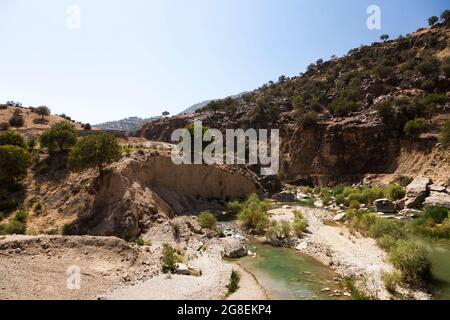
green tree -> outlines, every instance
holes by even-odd
[[[0,183],[8,185],[14,184],[20,180],[26,175],[27,169],[30,164],[30,156],[29,152],[22,148],[17,146],[5,145],[0,147]]]
[[[450,26],[450,10],[444,10],[446,11],[442,12],[441,17],[440,17],[442,21],[446,26]]]
[[[380,39],[385,42],[386,41],[389,39],[389,35],[385,34],[384,34],[380,36]]]
[[[437,16],[433,16],[429,18],[428,21],[429,26],[432,27],[438,22],[439,18]]]
[[[425,118],[417,118],[409,121],[405,124],[404,129],[404,133],[409,137],[416,138],[420,136],[420,134],[428,132],[430,129],[430,125]]]
[[[162,116],[167,117],[170,115],[170,112],[166,111],[165,110],[162,114]]]
[[[69,166],[72,170],[79,171],[88,168],[97,168],[100,176],[103,177],[104,170],[104,166],[120,159],[121,155],[120,147],[115,137],[109,134],[103,133],[81,138],[78,141],[72,149],[69,155]]]
[[[66,151],[72,147],[77,141],[77,136],[75,130],[75,126],[71,123],[67,121],[63,121],[52,125],[52,127],[43,133],[40,138],[40,142],[41,146],[48,148],[49,152],[52,153],[58,151]]]
[[[394,114],[394,110],[392,106],[391,102],[385,100],[380,102],[379,102],[374,106],[376,111],[383,120],[385,120],[393,116]]]
[[[7,131],[7,132],[0,134],[0,146],[7,145],[17,146],[22,148],[26,148],[26,144],[23,138],[18,134],[12,131]]]
[[[37,108],[36,107],[35,111],[37,114],[41,116],[41,120],[44,120],[44,116],[46,116],[50,115],[50,109],[46,106],[41,106]]]

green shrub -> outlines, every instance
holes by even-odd
[[[418,118],[409,121],[405,124],[404,128],[404,132],[406,136],[414,138],[417,138],[420,134],[428,132],[430,130],[431,126],[427,121],[426,119],[422,118]]]
[[[302,217],[302,215],[300,211],[296,210],[295,212],[294,210],[294,222],[292,225],[292,229],[295,235],[300,238],[301,237],[302,237],[304,233],[307,229],[308,228],[308,224],[306,220]]]
[[[11,185],[17,182],[24,177],[27,171],[27,167],[30,165],[31,159],[29,152],[22,148],[16,146],[6,145],[4,146],[0,146],[0,184]]]
[[[426,209],[425,207],[424,217],[426,218],[430,218],[437,224],[441,224],[445,219],[449,218],[449,211],[447,208],[441,207],[427,207]]]
[[[374,106],[374,107],[377,112],[382,119],[386,119],[393,116],[394,112],[394,110],[391,103],[387,101],[383,101],[378,103]]]
[[[26,144],[23,138],[18,134],[12,131],[7,131],[7,132],[0,134],[0,146],[6,145],[10,145],[19,147],[24,148],[26,147]]]
[[[446,77],[450,78],[450,59],[447,58],[441,65],[440,69],[441,71]]]
[[[177,266],[176,265],[178,261],[178,258],[176,254],[175,249],[170,246],[170,245],[166,243],[163,245],[162,258],[161,257],[162,265],[162,271],[165,273],[173,272],[176,271]]]
[[[440,135],[440,143],[444,145],[445,146],[450,147],[450,120],[447,120],[444,124],[441,130]]]
[[[376,187],[372,187],[370,188],[363,188],[361,194],[361,202],[365,203],[367,205],[373,205],[373,202],[376,200],[384,197],[384,194],[382,189]]]
[[[239,212],[238,217],[243,223],[244,227],[247,229],[252,230],[258,234],[262,234],[269,224],[269,219],[267,213],[270,203],[267,200],[261,201],[256,194],[252,194],[244,204],[242,210]]]
[[[104,166],[120,159],[121,155],[120,148],[116,138],[109,134],[103,133],[86,137],[80,138],[69,154],[69,166],[72,170],[79,171],[88,168],[97,168],[100,177],[103,177],[104,171]]]
[[[416,71],[420,72],[421,74],[426,75],[437,72],[438,68],[439,68],[440,64],[439,60],[436,57],[432,56],[426,56],[421,63],[416,66]]]
[[[4,213],[0,211],[0,221],[1,221],[5,218],[5,214]]]
[[[331,103],[330,108],[331,111],[334,115],[339,116],[347,116],[349,113],[354,112],[358,109],[356,102],[348,100],[342,99],[338,99]]]
[[[318,114],[314,111],[310,111],[305,113],[300,117],[299,121],[299,125],[303,128],[305,128],[314,127],[316,124],[317,126],[318,118]]]
[[[76,136],[75,126],[71,123],[67,121],[63,121],[54,124],[40,136],[40,143],[42,147],[46,147],[49,151],[51,153],[58,151],[65,151],[69,149],[74,146],[77,140],[77,134]]]
[[[26,222],[26,221],[28,217],[28,213],[24,211],[20,210],[16,212],[13,218],[14,220],[22,222]]]
[[[145,242],[142,237],[137,236],[133,235],[134,236],[126,237],[125,240],[127,241],[135,244],[139,246],[141,246],[145,245]]]
[[[230,280],[228,286],[227,284],[228,294],[229,295],[237,291],[239,288],[240,275],[237,271],[233,270],[230,276]]]
[[[450,239],[450,219],[445,219],[441,225],[436,225],[432,219],[419,218],[412,222],[411,227],[411,231],[415,233],[420,234],[424,236],[436,239],[440,239],[441,238],[446,239]]]
[[[43,208],[43,206],[41,202],[37,202],[34,207],[34,210],[37,212],[41,212]]]
[[[5,200],[1,200],[0,203],[0,210],[3,211],[10,211],[16,209],[18,205],[16,201],[17,200],[11,199],[7,199]]]
[[[431,271],[431,266],[426,256],[426,250],[413,242],[404,240],[400,240],[394,248],[393,247],[389,254],[389,260],[397,269],[401,271],[402,275],[404,281],[412,285],[422,285],[430,277]]]
[[[349,203],[349,208],[355,209],[359,209],[361,205],[361,203],[357,200],[351,200]]]
[[[346,197],[342,194],[338,194],[337,196],[336,194],[335,200],[337,205],[345,204],[346,202]]]
[[[18,113],[14,113],[12,117],[9,120],[9,124],[13,127],[22,127],[24,124],[24,119],[22,115]]]
[[[227,203],[227,208],[230,213],[234,214],[238,214],[242,209],[244,205],[241,202],[237,201],[231,201]]]
[[[389,252],[396,244],[397,243],[397,239],[389,235],[383,235],[381,238],[377,239],[377,243],[380,248],[384,250]]]
[[[381,278],[384,283],[387,290],[389,292],[394,295],[397,291],[397,288],[399,285],[402,279],[402,275],[399,271],[395,271],[390,273],[384,272],[381,274]]]
[[[331,203],[332,199],[332,194],[329,190],[325,189],[321,189],[320,194],[321,199],[323,203],[323,204],[327,205]]]
[[[285,239],[286,239],[290,238],[291,232],[291,225],[289,221],[284,220],[280,222],[281,229],[280,227],[282,237]]]
[[[26,230],[26,223],[12,219],[11,221],[10,221],[6,224],[2,226],[2,233],[7,234],[25,234]]]
[[[281,237],[281,229],[279,223],[275,220],[270,220],[266,233],[266,237],[270,240],[275,240]]]
[[[343,281],[344,286],[350,294],[353,300],[375,300],[375,297],[367,294],[356,287],[354,279],[350,278],[345,278]]]
[[[202,228],[206,228],[211,230],[215,230],[217,224],[217,220],[215,216],[211,213],[207,211],[203,211],[205,212],[201,212],[198,216],[197,219]]]
[[[369,233],[370,237],[375,238],[379,238],[385,236],[389,236],[395,239],[401,239],[405,237],[405,233],[402,227],[398,222],[388,219],[380,218],[376,217],[373,221],[369,227]]]
[[[397,184],[390,184],[385,190],[385,196],[389,199],[393,201],[394,201],[405,198],[406,192],[404,188]]]

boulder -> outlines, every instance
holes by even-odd
[[[284,202],[293,202],[295,201],[295,197],[293,193],[285,191],[278,193],[272,196],[272,200],[273,199],[277,201]]]
[[[420,207],[422,203],[425,199],[428,196],[429,192],[428,188],[432,181],[428,178],[415,178],[406,188],[406,195],[405,208],[413,208]]]
[[[399,212],[399,215],[407,217],[415,217],[419,216],[422,212],[422,211],[414,209],[404,209]]]
[[[433,184],[429,186],[429,190],[432,192],[446,192],[446,188],[442,186]]]
[[[444,207],[450,209],[450,195],[446,193],[438,192],[431,192],[430,196],[426,198],[423,204],[425,206],[433,207],[435,206]]]
[[[184,275],[188,275],[190,274],[190,270],[187,265],[186,265],[182,263],[177,263],[176,265],[176,269],[175,273],[178,274]]]
[[[224,247],[223,256],[227,258],[238,258],[246,256],[248,253],[248,249],[244,242],[240,240],[233,238],[225,238],[227,239],[223,239],[224,245]]]
[[[374,201],[374,207],[376,212],[387,213],[394,213],[395,211],[395,207],[394,203],[390,200],[386,198],[381,198],[383,199],[378,199]]]
[[[404,209],[405,207],[405,203],[407,199],[405,198],[398,200],[394,202],[394,204],[396,211],[400,211]]]
[[[342,221],[346,216],[347,214],[346,212],[343,212],[336,214],[332,220],[336,222]]]

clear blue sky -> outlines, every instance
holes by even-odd
[[[16,100],[32,106],[48,105],[54,113],[65,113],[80,121],[94,123],[131,116],[149,117],[167,110],[174,114],[193,104],[207,99],[218,98],[256,88],[269,80],[276,80],[280,74],[295,75],[304,70],[308,64],[320,58],[328,59],[332,54],[343,55],[351,48],[377,41],[382,33],[388,33],[393,37],[415,31],[419,26],[426,26],[428,16],[439,14],[450,6],[446,0],[313,0],[94,0],[0,0],[0,101]],[[366,28],[367,6],[375,4],[381,8],[382,30],[371,30]],[[75,31],[67,28],[67,7],[76,4],[81,10],[81,29]]]

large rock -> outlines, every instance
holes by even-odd
[[[415,217],[419,216],[422,212],[422,211],[414,209],[404,209],[399,212],[399,215],[407,217]]]
[[[436,192],[446,192],[446,188],[443,186],[433,184],[429,186],[429,189],[432,193],[433,191]]]
[[[405,198],[398,200],[394,202],[395,207],[396,211],[400,211],[404,209],[405,208],[405,204],[407,199]]]
[[[415,208],[420,207],[425,199],[429,195],[428,187],[431,183],[431,180],[428,178],[415,178],[406,188],[406,195],[405,208]]]
[[[272,196],[272,200],[273,199],[277,201],[284,202],[293,202],[295,201],[295,197],[293,193],[285,191],[278,193]]]
[[[224,247],[223,256],[227,258],[238,258],[246,256],[248,253],[248,249],[244,242],[240,240],[228,237],[229,238],[223,239]]]
[[[433,206],[444,207],[450,209],[450,195],[446,193],[438,192],[431,192],[430,196],[426,198],[423,204],[424,206],[428,206],[435,207]]]
[[[374,201],[374,207],[376,212],[387,213],[395,213],[395,207],[394,203],[390,200],[386,198],[381,198],[383,199],[378,199]]]

